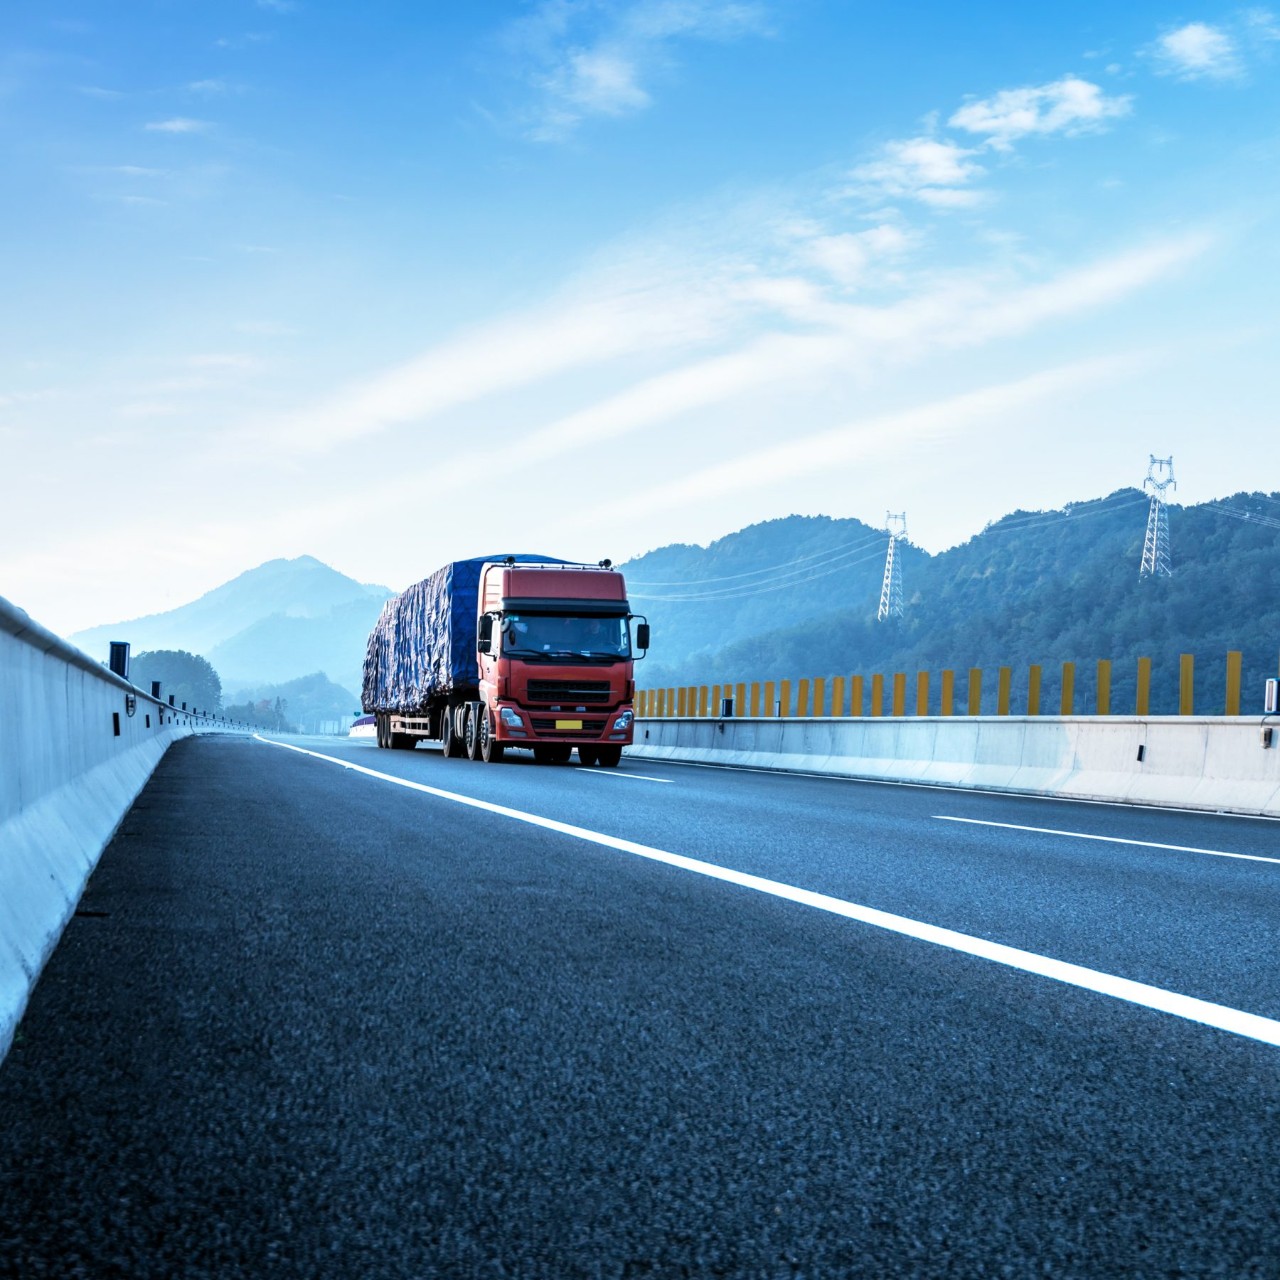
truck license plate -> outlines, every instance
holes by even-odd
[[[559,731],[583,730],[583,721],[579,719],[574,720],[566,719],[556,719],[554,728]]]

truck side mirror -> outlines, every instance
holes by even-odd
[[[642,622],[637,625],[636,632],[636,644],[640,649],[647,650],[650,646],[650,625],[646,622]]]
[[[491,650],[493,630],[493,615],[485,614],[478,619],[477,650],[482,653],[489,653]]]

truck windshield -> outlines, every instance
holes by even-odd
[[[503,654],[547,660],[571,658],[593,662],[615,662],[631,657],[630,633],[626,617],[604,617],[597,615],[565,615],[507,614],[503,620]]]

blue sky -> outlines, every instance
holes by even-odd
[[[1150,453],[1174,457],[1181,501],[1280,486],[1276,459],[1280,15],[1258,6],[850,4],[818,0],[546,0],[468,5],[255,0],[87,3],[9,0],[0,19],[0,470],[0,593],[60,631],[175,606],[268,557],[313,554],[354,576],[400,588],[450,559],[512,549],[615,561],[673,541],[706,542],[754,521],[795,513],[882,519],[905,510],[912,540],[936,552],[1015,508],[1055,507],[1142,482]]]

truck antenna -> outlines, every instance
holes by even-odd
[[[506,557],[504,564],[508,567],[511,567],[515,565],[516,561],[515,557],[511,555]]]

